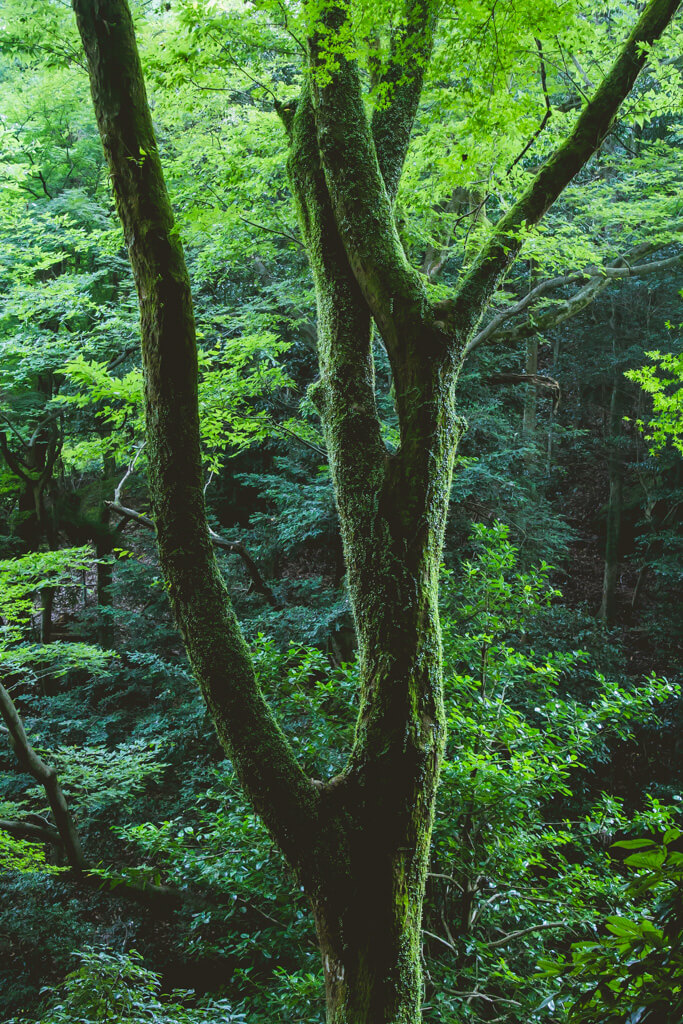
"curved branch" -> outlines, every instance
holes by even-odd
[[[28,821],[0,819],[0,829],[15,838],[30,841],[48,843],[57,846],[63,846],[63,840],[59,830],[47,822],[43,825]]]
[[[669,25],[680,5],[681,0],[650,0],[607,75],[581,113],[571,134],[542,167],[527,190],[497,225],[494,233],[463,280],[448,310],[449,319],[460,332],[469,335],[475,329],[487,302],[522,246],[524,231],[539,221],[545,213],[601,144],[621,104],[633,87],[646,61],[649,47],[659,38]]]
[[[10,470],[25,483],[32,486],[37,481],[27,473],[9,447],[6,435],[4,431],[0,431],[0,450]]]
[[[312,856],[311,830],[316,820],[319,794],[303,771],[260,691],[251,659],[213,553],[204,503],[198,415],[196,339],[189,278],[163,175],[149,109],[131,15],[126,0],[72,0],[87,57],[93,101],[135,279],[140,303],[150,487],[161,565],[168,584],[170,600],[194,670],[223,745],[230,754],[242,784],[276,841],[295,868],[302,870],[304,860]]]
[[[254,589],[265,597],[271,606],[278,610],[282,609],[283,605],[262,577],[257,565],[246,549],[242,541],[231,542],[222,537],[209,527],[209,536],[214,546],[239,555],[244,563],[253,585]],[[105,505],[116,513],[143,526],[148,530],[155,531],[155,524],[149,517],[130,508],[124,506],[118,501],[105,501]]]
[[[24,728],[22,721],[10,696],[4,685],[0,682],[0,713],[8,730],[14,751],[21,766],[26,771],[43,786],[51,808],[56,827],[70,864],[78,873],[82,872],[87,866],[81,847],[80,840],[54,767],[46,765],[31,745]]]
[[[588,306],[612,281],[626,278],[647,276],[672,268],[683,261],[683,253],[660,260],[634,265],[627,263],[628,259],[655,251],[670,243],[653,244],[647,243],[636,247],[606,267],[589,269],[585,271],[556,277],[541,282],[527,293],[519,302],[499,312],[466,346],[463,353],[465,357],[483,343],[501,337],[508,341],[519,340],[541,330],[547,330],[572,317]],[[533,323],[523,323],[511,329],[505,329],[504,324],[514,316],[526,310],[535,300],[558,288],[583,282],[588,282],[582,289],[556,307],[534,318]]]

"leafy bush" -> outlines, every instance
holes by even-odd
[[[191,1006],[192,993],[175,990],[168,995],[160,994],[161,983],[159,975],[144,967],[142,958],[135,950],[128,953],[111,953],[90,949],[75,954],[79,961],[79,966],[67,976],[61,990],[53,992],[53,1004],[40,1018],[40,1024],[97,1024],[102,1021],[111,1024],[239,1024],[246,1020],[244,1014],[236,1011],[224,1000],[212,1001],[200,1006]],[[6,1024],[18,1024],[17,1020]]]

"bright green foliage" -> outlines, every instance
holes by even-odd
[[[0,658],[11,665],[23,665],[30,659],[32,648],[18,643],[24,636],[36,610],[36,593],[47,587],[78,587],[76,574],[91,568],[93,560],[91,550],[84,548],[63,548],[58,551],[37,551],[19,558],[11,558],[0,561],[0,615],[2,619],[0,630]],[[97,660],[98,656],[93,649],[78,644],[73,654],[82,658],[93,657]],[[65,645],[57,645],[56,651],[46,651],[45,656],[50,662],[69,652]]]
[[[683,853],[681,849],[683,834],[679,828],[671,827],[660,836],[619,841],[611,848],[630,851],[623,861],[632,874],[624,893],[638,904],[646,902],[647,916],[624,911],[605,919],[603,932],[599,938],[573,943],[570,955],[542,962],[546,975],[561,982],[561,989],[551,1001],[566,1012],[559,1018],[574,1024],[610,1024],[616,1019],[642,1024],[657,1024],[681,1019],[683,1011]]]
[[[200,358],[199,400],[205,464],[210,472],[215,473],[219,470],[227,452],[233,454],[264,440],[269,434],[277,432],[266,411],[259,407],[265,395],[293,384],[275,358],[288,348],[272,335],[265,333],[218,344],[210,351],[204,351]],[[67,448],[63,458],[69,468],[80,468],[109,454],[119,461],[132,461],[144,437],[142,371],[135,368],[121,377],[110,372],[104,362],[89,361],[79,356],[62,368],[66,378],[79,388],[75,395],[60,395],[57,403],[83,408],[94,406],[97,417],[106,427],[105,437],[91,442],[90,448],[82,442]]]
[[[15,872],[21,875],[36,873],[43,875],[56,872],[60,869],[55,865],[47,863],[44,849],[34,843],[14,838],[0,828],[0,872]],[[10,811],[14,812],[14,807],[10,805]]]
[[[74,668],[85,669],[95,672],[104,670],[116,655],[96,645],[77,641],[59,641],[49,644],[33,643],[31,624],[37,610],[37,598],[42,588],[81,588],[80,573],[92,569],[93,554],[87,547],[36,552],[0,562],[0,671],[12,675],[18,672],[26,684],[39,682],[43,677],[54,678],[64,675]]]
[[[643,390],[652,398],[653,407],[652,414],[646,422],[639,420],[638,424],[655,455],[669,442],[683,455],[683,354],[663,353],[656,351],[650,351],[646,353],[653,363],[640,369],[627,372],[626,376],[640,385]]]
[[[675,964],[662,911],[670,882],[656,878],[653,893],[633,889],[605,848],[614,838],[666,831],[676,820],[656,801],[674,787],[666,742],[681,726],[673,685],[642,676],[666,674],[672,591],[657,588],[681,573],[671,529],[676,507],[675,463],[646,457],[637,434],[627,452],[625,593],[635,601],[635,577],[644,564],[645,616],[607,637],[593,628],[594,595],[584,577],[575,587],[576,551],[600,559],[605,447],[600,428],[611,374],[644,363],[644,350],[668,347],[649,325],[670,319],[681,265],[642,287],[611,285],[607,301],[582,318],[545,330],[538,315],[562,312],[569,290],[560,288],[535,307],[529,324],[541,334],[540,368],[561,381],[561,404],[539,392],[536,437],[520,434],[522,388],[490,383],[496,372],[525,366],[521,347],[480,349],[461,378],[459,403],[470,424],[456,472],[445,562],[458,567],[473,520],[510,524],[477,534],[475,556],[447,578],[443,628],[450,737],[443,777],[423,935],[428,1023],[552,1021],[575,1006],[597,972],[614,986],[631,954],[652,965],[651,1004],[671,981]],[[37,987],[67,972],[66,955],[86,942],[149,949],[149,963],[207,972],[251,1024],[284,1019],[319,1024],[323,983],[306,905],[222,757],[173,632],[150,533],[116,535],[111,606],[96,608],[91,550],[44,552],[0,564],[1,666],[17,678],[17,702],[31,736],[56,765],[104,884],[89,897],[52,878],[41,848],[1,836],[5,891],[0,926],[0,985],[7,1003],[31,1013]],[[281,612],[265,606],[233,554],[220,559],[253,647],[259,678],[308,774],[324,781],[343,768],[352,733],[358,675],[327,456],[310,400],[303,425],[298,403],[314,377],[314,297],[286,176],[286,137],[274,107],[299,95],[301,41],[320,4],[179,0],[170,5],[132,2],[163,163],[190,269],[199,331],[203,451],[211,524],[229,539],[241,539],[287,603]],[[48,496],[60,545],[84,542],[62,510],[69,501],[88,503],[89,526],[133,459],[137,470],[125,503],[146,508],[137,307],[68,7],[54,0],[5,0],[0,28],[0,339],[2,428],[16,452],[46,417],[61,418],[65,439]],[[413,266],[422,266],[429,248],[445,263],[430,292],[444,295],[514,196],[575,119],[585,93],[592,92],[640,5],[628,1],[589,12],[580,3],[485,1],[445,8],[396,204],[398,229]],[[674,23],[596,155],[525,243],[524,255],[494,298],[494,310],[516,301],[542,276],[604,268],[628,248],[653,241],[675,254],[680,237],[681,27]],[[138,959],[89,952],[44,1024],[100,1020],[186,1022],[242,1020],[226,1003],[214,1017],[160,991]],[[652,392],[656,414],[644,429],[652,445],[680,447],[677,356],[631,376]],[[353,26],[365,83],[387,65],[388,27],[401,17],[396,1],[353,3]],[[35,643],[39,588],[56,585],[59,613],[86,570],[88,605],[69,623],[77,640]],[[188,897],[169,929],[116,893],[122,880],[170,884]],[[42,794],[29,794],[9,749],[2,744],[2,816],[45,810]],[[18,551],[13,528],[21,480],[0,466],[1,555]],[[386,441],[398,450],[393,382],[379,342],[374,357]],[[538,959],[588,936],[587,960],[564,957],[557,976],[535,974]],[[596,940],[608,915],[634,923],[633,944]],[[115,661],[93,643],[95,621],[111,622]],[[567,571],[569,599],[563,604],[551,572],[541,558]],[[351,45],[350,35],[329,42],[327,71]],[[383,108],[392,88],[369,88],[368,106]],[[604,985],[583,1020],[600,1021]],[[547,109],[541,70],[553,114],[535,139]],[[646,920],[665,937],[654,948]]]
[[[55,764],[62,784],[72,804],[79,814],[91,816],[113,805],[120,811],[129,812],[136,800],[164,771],[167,765],[157,759],[162,741],[145,743],[141,741],[133,741],[113,747],[95,746],[63,746],[49,754],[50,760]]]
[[[618,802],[604,796],[578,816],[567,813],[577,778],[605,756],[605,747],[615,736],[628,739],[638,723],[654,718],[656,705],[676,695],[667,680],[653,680],[628,691],[596,673],[592,699],[584,703],[566,696],[570,678],[589,656],[581,651],[550,651],[543,655],[529,647],[525,635],[534,630],[534,619],[560,594],[549,582],[549,566],[541,565],[528,574],[518,572],[516,550],[509,542],[506,528],[499,524],[490,529],[477,527],[477,558],[465,564],[462,580],[450,579],[445,589],[444,639],[449,736],[434,834],[432,896],[428,904],[426,928],[434,963],[433,1015],[425,1019],[437,1021],[459,1011],[463,1020],[479,1020],[477,1005],[464,1014],[450,990],[472,991],[481,977],[489,979],[485,995],[506,1011],[506,1022],[524,1022],[543,996],[543,986],[526,980],[544,946],[599,919],[601,906],[617,907],[628,896],[597,841],[602,832],[626,828],[629,823]]]

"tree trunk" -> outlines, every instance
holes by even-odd
[[[547,436],[546,474],[547,478],[551,476],[553,455],[553,437],[556,406],[559,405],[559,395],[557,402],[553,401],[550,406]],[[551,370],[551,375],[555,375],[557,365],[559,356],[559,349],[560,343],[557,337],[553,343],[553,356]]]
[[[621,422],[623,407],[623,386],[617,375],[613,381],[610,405],[610,417],[608,444],[609,495],[606,518],[606,538],[602,598],[598,616],[605,624],[611,624],[615,617],[618,574],[623,482],[623,460],[620,448]]]
[[[112,557],[115,540],[115,532],[111,525],[111,510],[109,501],[113,496],[113,481],[116,469],[115,460],[109,455],[105,455],[102,482],[102,495],[99,505],[96,535],[97,575],[96,586],[97,608],[97,640],[99,645],[105,649],[110,647],[112,639],[112,621],[110,613],[112,608],[113,562]]]
[[[40,640],[41,644],[47,644],[51,642],[52,636],[52,613],[56,588],[52,587],[43,587],[40,591],[41,617],[40,622]]]
[[[538,396],[538,389],[536,385],[530,384],[524,391],[524,405],[522,431],[523,438],[526,444],[524,457],[527,468],[533,468],[536,454],[535,449]],[[530,375],[536,375],[538,371],[538,336],[534,334],[526,341],[526,349],[525,372]]]
[[[406,1024],[418,1021],[421,994],[420,925],[435,797],[445,738],[438,602],[438,574],[455,444],[460,424],[454,411],[451,381],[441,363],[426,367],[417,354],[424,350],[423,337],[406,339],[406,358],[393,375],[402,424],[411,423],[400,455],[389,455],[382,441],[375,405],[370,316],[338,234],[317,148],[312,105],[305,90],[291,126],[290,175],[315,280],[318,310],[320,377],[313,394],[323,421],[339,515],[361,668],[360,711],[349,766],[339,781],[338,800],[344,811],[347,856],[342,870],[333,862],[331,873],[323,872],[313,900],[325,974],[329,1024]],[[426,401],[416,409],[406,394],[418,385]],[[430,460],[423,457],[428,438],[431,442]]]

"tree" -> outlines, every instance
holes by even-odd
[[[408,0],[378,69],[382,101],[368,117],[351,10],[345,2],[305,5],[295,27],[305,34],[306,60],[299,97],[278,107],[288,135],[290,178],[317,294],[320,378],[314,390],[325,432],[341,527],[360,657],[360,706],[353,745],[346,770],[326,783],[306,778],[265,700],[216,564],[205,517],[198,414],[196,343],[189,278],[162,173],[131,18],[125,0],[73,0],[88,62],[94,105],[137,285],[141,313],[150,485],[160,556],[176,618],[219,736],[232,758],[243,786],[311,899],[325,972],[328,1020],[333,1024],[407,1024],[420,1018],[420,925],[436,790],[445,737],[438,602],[438,574],[455,449],[463,427],[455,410],[454,393],[462,360],[496,287],[519,251],[525,236],[599,146],[646,60],[647,51],[671,22],[679,2],[651,0],[573,128],[513,206],[501,217],[451,296],[436,303],[401,246],[394,203],[437,27],[437,7],[428,0]],[[372,348],[373,323],[379,332],[391,365],[400,436],[398,452],[386,449],[376,409]]]

